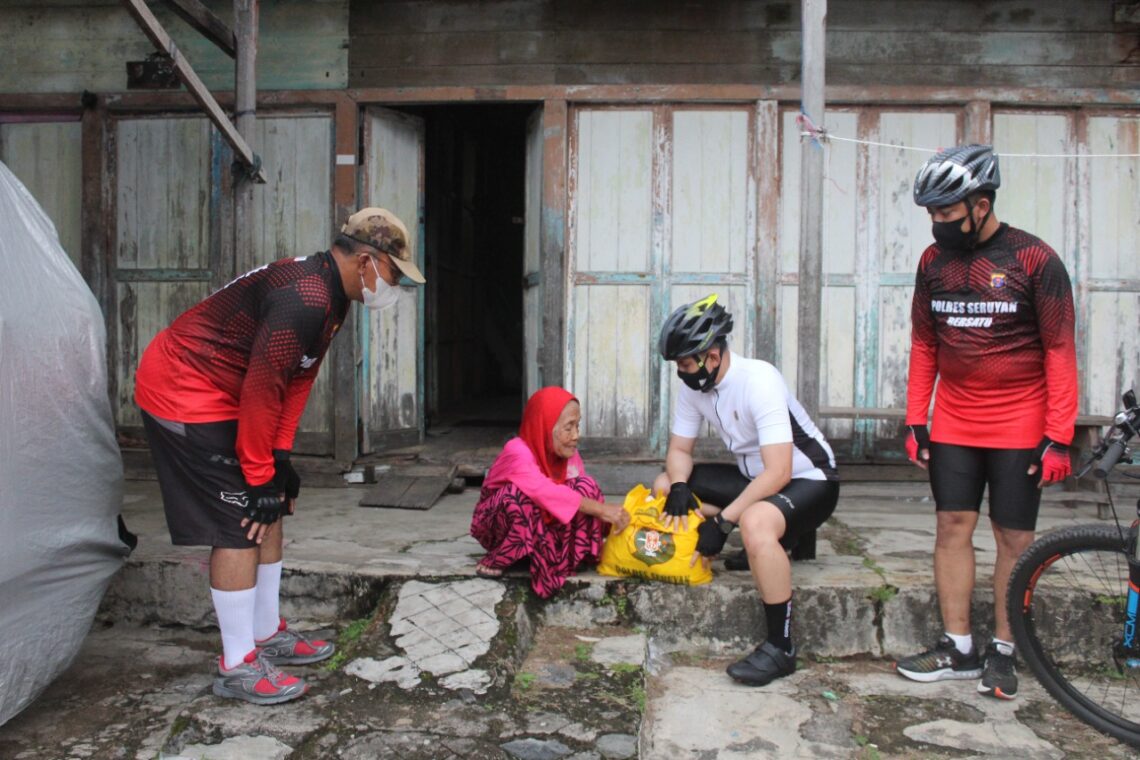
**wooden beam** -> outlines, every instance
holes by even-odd
[[[812,138],[802,139],[801,156],[800,237],[798,303],[798,336],[797,397],[810,417],[816,417],[820,402],[823,212],[823,147]],[[825,125],[824,98],[825,34],[827,0],[802,0],[803,51],[802,56],[802,87],[801,110],[820,129]]]
[[[260,159],[242,137],[173,41],[143,0],[123,0],[125,6],[155,47],[171,57],[174,68],[195,101],[207,114],[211,121],[219,130],[233,149],[238,159],[252,173],[255,180],[260,183],[266,183],[266,176],[260,165]]]
[[[506,87],[465,87],[363,88],[339,90],[263,90],[258,93],[258,107],[262,109],[277,107],[312,106],[332,108],[340,95],[362,104],[426,104],[468,102],[540,102],[546,100],[563,100],[569,103],[609,103],[692,102],[726,104],[773,100],[783,105],[800,102],[800,87],[755,85],[672,85],[650,86],[610,85],[522,85]],[[834,85],[826,87],[826,102],[832,105],[869,106],[963,106],[972,101],[989,101],[991,108],[1018,107],[1082,107],[1106,113],[1119,113],[1120,109],[1140,106],[1140,88],[1095,89],[1089,88],[985,87],[981,88],[877,85],[859,87]],[[189,109],[197,105],[188,93],[180,91],[126,91],[100,94],[109,112]],[[62,93],[4,93],[0,101],[0,111],[76,111],[81,92]],[[219,92],[215,98],[227,108],[233,101],[231,92]]]
[[[208,8],[199,0],[165,0],[171,7],[172,11],[205,37],[216,45],[231,58],[236,58],[236,39],[232,30]]]

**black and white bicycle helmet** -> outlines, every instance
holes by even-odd
[[[671,314],[662,327],[659,340],[659,352],[666,361],[673,361],[677,359],[702,353],[710,348],[718,338],[729,335],[733,327],[732,317],[717,301],[718,295],[712,294],[703,299],[680,307]]]
[[[954,205],[977,191],[997,190],[1001,185],[998,157],[989,145],[971,144],[951,148],[941,151],[930,158],[919,171],[916,177],[913,191],[915,204],[922,207],[942,207]]]

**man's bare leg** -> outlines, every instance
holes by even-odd
[[[938,511],[934,563],[935,580],[944,627],[949,634],[970,635],[970,606],[975,580],[975,556],[972,538],[978,519],[978,511]]]

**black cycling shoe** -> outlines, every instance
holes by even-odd
[[[726,570],[733,571],[747,571],[751,568],[746,550],[742,549],[739,551],[725,557],[724,562]]]
[[[763,686],[778,678],[793,674],[796,669],[795,648],[788,654],[770,642],[766,641],[745,658],[729,666],[726,670],[727,674],[738,682],[752,686]]]

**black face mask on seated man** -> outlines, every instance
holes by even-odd
[[[719,365],[710,371],[705,365],[707,358],[707,353],[706,358],[698,360],[698,367],[697,371],[688,373],[681,371],[678,367],[677,374],[678,378],[687,386],[692,389],[703,392],[708,392],[714,387],[720,367]]]

